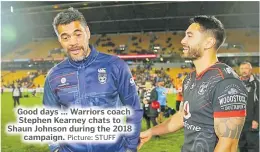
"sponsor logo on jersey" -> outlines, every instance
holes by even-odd
[[[228,103],[234,103],[235,102],[236,103],[241,102],[246,103],[246,97],[243,95],[228,95],[226,94],[224,95],[220,97],[219,96],[219,101],[220,105],[222,105]]]
[[[242,91],[241,90],[237,85],[233,84],[228,86],[227,86],[225,90],[223,91],[222,95],[218,97],[219,103],[222,110],[242,110],[246,108],[246,99],[247,95]]]
[[[184,113],[184,117],[185,119],[189,119],[191,116],[191,114],[189,108],[189,102],[187,101],[185,101],[183,107]]]
[[[235,71],[230,67],[228,67],[223,70],[228,74],[232,74],[236,77],[238,77],[237,73],[235,73]]]
[[[237,89],[233,88],[230,88],[230,90],[228,92],[229,95],[233,95],[238,93]]]
[[[184,127],[189,130],[198,131],[202,130],[201,129],[201,127],[191,124],[188,123],[188,121],[184,121]]]
[[[231,74],[233,70],[231,67],[228,67],[223,70],[228,74]]]
[[[188,101],[185,101],[183,105],[184,114],[184,118],[187,119],[189,119],[191,116],[190,110],[189,103]],[[189,124],[188,121],[189,120],[185,120],[184,123],[184,127],[189,130],[198,131],[202,130],[200,129],[202,128],[193,124]]]
[[[105,84],[107,81],[107,77],[106,68],[101,68],[99,69],[98,70],[98,79],[100,83],[101,84]]]

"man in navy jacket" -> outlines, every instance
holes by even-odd
[[[135,84],[128,66],[123,60],[115,56],[104,54],[99,52],[93,47],[89,45],[90,32],[84,17],[77,9],[70,8],[58,14],[55,18],[53,24],[54,29],[62,46],[68,55],[68,58],[63,61],[51,69],[48,74],[45,82],[43,104],[48,107],[67,108],[76,105],[83,107],[91,107],[95,106],[101,108],[119,108],[123,106],[131,107],[133,111],[133,115],[127,118],[127,122],[134,125],[135,130],[133,134],[127,136],[123,135],[116,142],[109,144],[99,143],[101,144],[92,144],[88,143],[84,144],[70,143],[54,144],[50,145],[50,150],[54,152],[106,152],[136,152],[141,127],[141,123],[143,112],[141,108]]]

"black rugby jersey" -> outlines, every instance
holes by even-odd
[[[182,152],[213,152],[218,140],[214,130],[214,118],[227,117],[241,117],[246,115],[246,111],[247,93],[246,89],[242,82],[232,68],[222,63],[218,62],[211,66],[202,72],[198,76],[195,71],[191,72],[185,79],[183,83],[184,105],[183,104],[184,112],[184,136],[185,134],[184,144],[182,148]]]

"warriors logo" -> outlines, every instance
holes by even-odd
[[[209,84],[209,82],[204,82],[200,85],[198,93],[199,95],[203,95],[206,91]]]
[[[99,69],[98,70],[98,79],[101,84],[105,84],[107,81],[107,76],[106,69],[105,68],[101,68]]]

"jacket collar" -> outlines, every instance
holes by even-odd
[[[249,75],[251,76],[247,79],[243,79],[241,76],[240,78],[242,81],[247,80],[245,81],[251,82],[255,80],[254,76],[253,75]]]
[[[90,52],[89,56],[84,59],[81,61],[74,61],[69,58],[68,59],[69,63],[73,66],[79,68],[87,67],[89,65],[94,61],[95,61],[96,58],[99,53],[94,47],[90,45],[89,48],[90,48]]]

